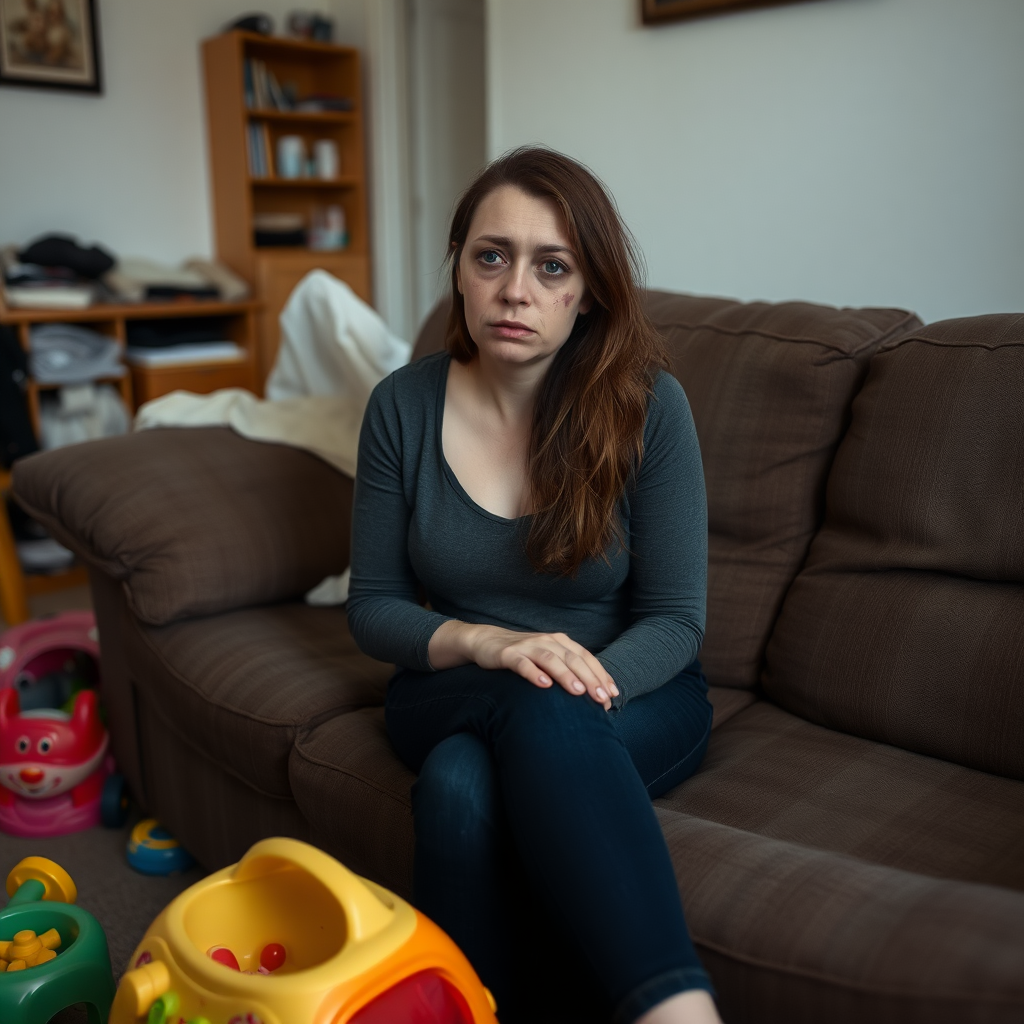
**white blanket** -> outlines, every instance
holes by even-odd
[[[294,289],[280,317],[281,343],[277,359],[266,385],[266,401],[242,389],[225,389],[206,396],[177,391],[147,403],[138,410],[134,429],[227,425],[243,437],[262,442],[286,444],[311,451],[347,475],[355,476],[359,430],[370,392],[381,379],[410,360],[412,345],[392,334],[382,319],[345,284],[323,270],[313,270]],[[311,604],[341,604],[347,597],[348,570],[340,577],[329,577],[305,596]]]

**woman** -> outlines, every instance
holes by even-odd
[[[717,1021],[708,980],[688,937],[669,856],[650,801],[695,770],[706,747],[712,714],[696,656],[703,636],[707,547],[706,502],[696,433],[682,388],[667,372],[659,338],[642,311],[627,234],[603,188],[582,165],[548,150],[524,147],[490,164],[461,198],[451,228],[452,304],[446,352],[429,356],[390,375],[373,392],[362,427],[354,505],[350,629],[363,651],[399,666],[387,689],[388,734],[404,762],[420,776],[413,793],[417,851],[413,899],[460,944],[498,1000],[502,1021],[576,1020],[656,1023]],[[418,603],[421,585],[431,607]]]

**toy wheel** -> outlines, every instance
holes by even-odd
[[[107,777],[103,786],[100,803],[100,815],[103,826],[110,828],[118,828],[124,825],[128,817],[130,806],[129,796],[126,781],[122,775],[115,773]]]
[[[43,857],[31,856],[23,859],[13,868],[7,877],[6,888],[9,896],[13,896],[20,886],[28,881],[34,880],[43,884],[45,891],[42,899],[51,901],[72,904],[77,900],[77,888],[70,875],[58,863]]]

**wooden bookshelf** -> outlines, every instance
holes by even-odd
[[[234,30],[203,42],[203,60],[217,257],[251,283],[264,308],[257,321],[257,376],[261,388],[275,360],[279,341],[278,317],[295,284],[309,271],[320,267],[345,281],[367,302],[371,301],[370,254],[359,51],[350,47],[270,37]],[[293,179],[254,175],[250,166],[247,133],[250,124],[262,125],[272,171],[275,165],[277,140],[284,135],[301,135],[309,156],[317,139],[331,139],[339,151],[339,177],[325,181],[311,176]],[[345,250],[319,252],[302,247],[255,245],[254,215],[265,213],[300,214],[310,226],[315,209],[338,204],[344,211],[349,239]],[[246,105],[245,60],[261,60],[281,85],[289,83],[299,98],[319,94],[351,99],[352,111],[304,112],[263,108],[251,109]]]

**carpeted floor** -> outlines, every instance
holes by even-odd
[[[94,915],[106,933],[115,982],[126,969],[131,955],[151,921],[177,894],[203,877],[205,872],[198,866],[181,875],[160,878],[141,875],[128,866],[125,855],[126,845],[134,817],[124,829],[112,830],[99,827],[66,836],[43,839],[25,839],[0,833],[0,879],[4,878],[19,860],[28,855],[45,856],[57,862],[69,872],[78,889],[78,905]],[[87,1019],[84,1007],[73,1007],[53,1018],[52,1024],[86,1024]],[[6,905],[5,889],[0,885],[0,900]]]

